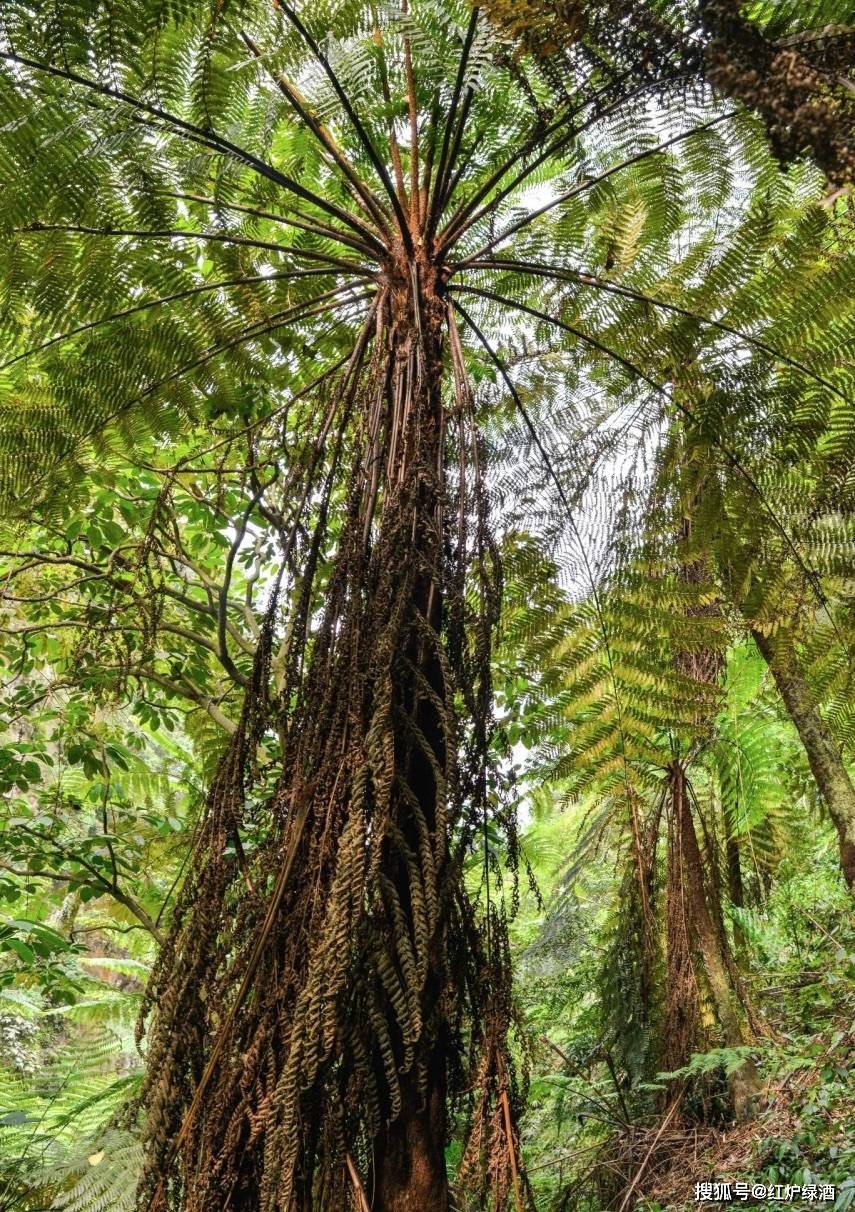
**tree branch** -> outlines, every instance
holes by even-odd
[[[338,146],[328,129],[311,113],[308,103],[293,83],[280,73],[273,77],[279,89],[289,102],[294,110],[315,136],[353,187],[358,199],[382,232],[388,234],[387,215],[379,200],[355,171],[350,162]],[[256,59],[263,59],[262,51],[242,29],[239,36]]]
[[[314,308],[307,308],[305,302],[273,315],[267,320],[251,326],[236,337],[224,343],[210,347],[204,354],[178,368],[170,374],[152,384],[137,396],[125,402],[110,414],[103,418],[90,430],[75,436],[75,443],[81,444],[115,420],[130,408],[141,403],[165,386],[191,371],[198,369],[220,355],[242,344],[275,331],[290,322],[298,323],[315,315],[334,310],[338,307],[370,297],[372,292],[365,293],[337,302],[325,302]],[[345,283],[322,296],[317,296],[312,302],[352,289],[353,283]]]
[[[854,401],[831,382],[781,350],[752,335],[725,323],[702,315],[688,308],[673,304],[636,290],[604,281],[589,272],[555,268],[535,263],[504,258],[492,258],[485,261],[470,263],[469,268],[501,271],[514,270],[550,278],[558,281],[575,282],[581,285],[644,303],[685,317],[739,339],[779,361],[790,366],[826,388],[851,405]]]
[[[312,269],[299,271],[287,271],[266,275],[256,275],[231,279],[213,283],[207,283],[134,305],[105,317],[82,324],[30,348],[1,364],[0,371],[4,370],[73,337],[135,314],[203,293],[244,285],[287,279],[298,279],[320,276],[329,276],[332,271],[323,269]]]
[[[0,58],[80,86],[142,112],[151,114],[216,151],[229,153],[259,174],[343,222],[361,235],[373,239],[373,234],[354,216],[307,189],[296,181],[246,150],[213,132],[206,131],[153,104],[144,102],[123,91],[91,80],[69,69],[61,68],[7,51],[0,51]]]
[[[449,164],[449,150],[465,75],[466,67],[479,20],[479,8],[475,4],[472,9],[460,56],[452,97],[443,131],[443,135],[434,185],[429,197],[427,237],[431,238],[435,232],[441,213],[443,195]]]
[[[67,861],[78,863],[87,871],[98,888],[128,909],[161,946],[164,938],[151,917],[135,898],[107,880],[90,864],[78,854],[70,851],[60,843],[37,831],[23,826],[19,826],[25,832],[30,834],[46,844]],[[37,876],[55,879],[60,882],[79,882],[76,876],[53,872],[18,872],[5,863],[0,863],[0,867],[24,878]]]
[[[20,234],[39,234],[44,232],[59,231],[113,238],[154,239],[196,239],[208,242],[232,244],[294,256],[295,258],[324,263],[374,280],[375,276],[371,270],[354,262],[328,254],[237,235],[214,232],[201,232],[172,228],[149,230],[88,226],[84,225],[35,222],[15,230]]]
[[[301,36],[322,68],[330,82],[356,133],[387,192],[400,228],[400,233],[406,252],[412,255],[413,245],[406,215],[385,167],[377,152],[369,135],[352,106],[348,94],[342,87],[326,56],[321,50],[318,44],[287,0],[279,0],[278,6]]]
[[[654,155],[658,154],[704,130],[709,129],[735,116],[739,111],[731,110],[695,127],[690,130],[674,136],[652,148],[648,148],[611,167],[594,177],[581,180],[573,187],[512,223],[483,246],[475,253],[465,259],[461,264],[468,267],[473,261],[480,259],[495,247],[533,222],[544,214],[608,179],[615,174]]]

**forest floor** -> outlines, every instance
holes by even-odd
[[[760,1114],[753,1122],[717,1127],[684,1125],[665,1131],[657,1141],[638,1186],[640,1197],[636,1206],[650,1211],[706,1206],[717,1207],[744,1202],[755,1206],[784,1203],[793,1208],[832,1207],[838,1212],[855,1205],[855,1021],[842,1022],[836,1016],[829,1028],[798,1044],[810,1055],[791,1055],[788,1073],[768,1081]],[[730,1185],[729,1199],[697,1200],[695,1190],[696,1182]],[[834,1200],[820,1198],[819,1189],[822,1185],[835,1187]],[[750,1192],[744,1200],[736,1190],[736,1183],[747,1184]],[[808,1188],[808,1199],[802,1198],[802,1191],[787,1194],[786,1187]],[[767,1196],[751,1195],[751,1187],[766,1187]]]

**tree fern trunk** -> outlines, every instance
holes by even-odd
[[[672,801],[682,858],[686,904],[691,920],[691,933],[700,956],[725,1044],[729,1048],[744,1046],[748,1040],[741,1021],[738,994],[733,984],[721,939],[707,901],[703,871],[703,863],[692,814],[685,792],[685,775],[679,764],[675,764],[672,773]],[[760,1085],[756,1068],[751,1060],[747,1060],[728,1078],[736,1120],[745,1121],[754,1118]]]
[[[444,1154],[446,1123],[444,1078],[444,1064],[438,1063],[428,1072],[426,1089],[422,1097],[412,1081],[405,1093],[401,1113],[376,1142],[376,1188],[372,1212],[448,1212],[448,1185]]]
[[[449,888],[449,811],[458,785],[453,676],[441,645],[445,583],[442,372],[442,321],[445,311],[429,268],[391,265],[378,313],[375,357],[360,388],[357,446],[325,607],[326,618],[293,681],[296,700],[276,794],[283,822],[282,845],[271,853],[280,882],[262,921],[263,902],[253,908],[259,958],[240,988],[259,990],[250,1012],[237,1016],[228,986],[236,974],[211,972],[205,1012],[216,996],[219,1016],[229,1012],[231,1063],[224,1063],[200,1040],[201,1060],[209,1066],[191,1088],[208,1096],[204,1127],[194,1133],[182,1126],[194,1122],[181,1102],[175,1110],[186,1186],[185,1212],[214,1212],[224,1206],[266,1212],[303,1205],[321,1212],[344,1206],[352,1181],[344,1162],[369,1145],[371,1212],[445,1212],[449,1194],[444,1165],[448,1056],[459,1046],[447,1021],[461,994],[449,958],[450,920],[457,903]],[[151,1165],[149,1206],[158,1212],[172,1206],[163,1176],[172,1162],[169,1150]],[[169,1047],[176,1029],[163,1013],[168,998],[159,996],[155,1044]],[[230,928],[223,895],[211,910],[221,935]],[[223,861],[220,837],[211,847],[212,871]],[[199,930],[186,932],[186,952],[192,955]],[[201,1017],[182,1006],[175,1022]],[[243,1105],[258,1109],[254,1126]]]
[[[738,908],[743,908],[745,902],[741,858],[739,844],[736,838],[728,835],[726,843],[728,894],[732,905]],[[744,959],[746,950],[746,940],[742,929],[738,923],[734,922],[733,927],[733,934],[736,954],[738,958]]]
[[[401,410],[418,418],[420,432],[416,444],[422,447],[417,467],[421,482],[413,510],[412,542],[423,570],[414,583],[412,608],[437,638],[442,628],[441,472],[442,458],[442,326],[444,306],[434,292],[435,276],[427,265],[420,273],[403,275],[398,297],[399,317],[392,330],[403,362],[404,351],[421,344],[423,401],[419,404],[413,379],[409,377]],[[401,1080],[401,1111],[378,1135],[374,1143],[375,1198],[372,1207],[377,1212],[445,1212],[448,1206],[448,1183],[445,1165],[447,1040],[442,1026],[434,1035],[429,1026],[419,1061]],[[399,823],[407,845],[415,855],[421,851],[415,804],[432,838],[441,839],[444,791],[438,773],[448,768],[443,714],[450,708],[437,645],[412,636],[403,657],[417,673],[417,680],[404,688],[402,708],[424,738],[419,746],[400,728],[396,737],[396,764],[413,796],[413,814],[402,814]],[[426,1026],[440,1020],[445,923],[441,922],[429,947],[429,968],[422,993],[422,1013]],[[395,886],[402,904],[412,912],[408,873],[390,850],[386,875]],[[391,463],[389,473],[392,480],[400,471]],[[418,294],[409,293],[412,281],[419,285]]]
[[[838,835],[841,868],[848,887],[855,892],[855,788],[827,724],[819,714],[807,683],[798,668],[794,653],[779,640],[752,629],[753,638],[771,673],[789,715],[800,737],[814,778],[827,806]]]
[[[726,849],[728,880],[728,892],[732,904],[740,908],[744,907],[744,891],[739,844],[734,837],[728,836],[726,840]]]

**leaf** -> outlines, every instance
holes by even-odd
[[[17,938],[12,937],[4,940],[0,946],[3,950],[15,952],[23,963],[29,966],[33,964],[35,957],[33,949],[21,940]]]

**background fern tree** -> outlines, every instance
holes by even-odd
[[[718,224],[687,224],[658,263],[653,242],[634,243],[631,225],[608,227],[609,244],[585,250],[588,266],[604,254],[606,272],[594,275],[542,252],[527,268],[550,283],[547,305],[531,300],[513,271],[525,268],[496,257],[481,289],[486,298],[513,304],[537,321],[538,348],[515,347],[515,391],[531,409],[536,426],[524,475],[539,480],[529,517],[551,548],[567,597],[554,602],[555,585],[533,580],[535,601],[520,608],[502,646],[512,670],[503,688],[530,741],[542,736],[547,765],[536,770],[589,808],[571,866],[576,873],[599,844],[622,857],[613,939],[599,979],[609,1021],[604,1029],[629,1081],[683,1067],[715,1011],[717,1040],[733,1049],[729,1063],[734,1109],[751,1110],[739,1069],[758,1026],[733,961],[723,907],[726,869],[718,854],[717,833],[730,853],[734,904],[739,908],[740,855],[768,881],[793,829],[747,735],[738,741],[720,707],[719,677],[725,653],[751,626],[761,639],[795,627],[810,674],[801,684],[826,740],[839,725],[839,741],[848,741],[846,704],[851,694],[849,560],[851,477],[842,452],[849,449],[853,384],[846,351],[851,332],[851,231],[844,211],[828,214],[821,175],[804,168],[762,178],[737,211],[718,210]],[[599,342],[612,348],[629,329],[644,334],[626,355],[645,376],[646,392],[576,392],[568,402],[557,386],[546,407],[541,401],[554,349],[567,326],[590,332],[595,314]],[[613,210],[625,215],[634,201],[628,189]],[[827,744],[844,775],[847,755]],[[521,548],[534,579],[539,565]],[[716,317],[714,324],[697,324],[698,313]]]
[[[647,89],[666,93],[673,74],[631,85],[585,72],[560,82],[495,50],[478,11],[428,3],[399,10],[352,3],[315,7],[234,2],[200,15],[195,6],[144,4],[129,13],[11,3],[3,14],[4,324],[9,337],[2,402],[6,493],[43,512],[90,462],[153,439],[161,450],[206,417],[220,419],[220,432],[168,471],[136,569],[171,525],[169,559],[195,582],[180,603],[214,629],[200,646],[245,693],[146,998],[149,1067],[140,1098],[146,1121],[140,1208],[307,1210],[372,1199],[383,1212],[448,1207],[444,1154],[450,1111],[472,1089],[467,1167],[476,1189],[523,1200],[514,1125],[520,1094],[507,1041],[511,1012],[503,918],[489,907],[480,919],[463,877],[464,861],[491,811],[514,836],[496,791],[490,638],[499,609],[500,563],[487,514],[488,448],[499,411],[475,406],[477,379],[496,378],[530,434],[537,432],[496,342],[509,325],[550,326],[554,367],[541,386],[544,402],[569,365],[590,364],[614,392],[668,393],[647,367],[660,356],[647,323],[606,334],[552,310],[540,258],[600,251],[609,267],[643,241],[660,256],[686,217],[699,153],[725,191],[731,164],[764,158],[757,130],[699,99],[637,119]],[[213,581],[160,509],[179,475],[227,474],[226,451],[251,489],[236,531],[261,518],[275,537],[259,577],[269,596],[261,621],[230,615],[231,576],[242,545],[228,532],[225,578]],[[166,679],[190,691],[219,706],[199,661]],[[134,672],[145,679],[161,617],[153,613]],[[679,313],[717,335],[740,336],[688,306]],[[598,298],[609,285],[588,272],[577,281]],[[114,582],[123,552],[119,539],[106,556]]]

